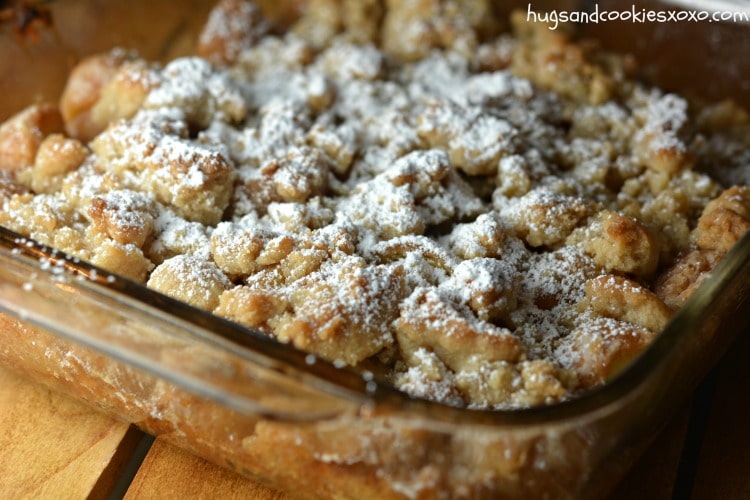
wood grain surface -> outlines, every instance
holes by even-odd
[[[701,447],[694,480],[693,498],[750,499],[750,403],[748,390],[750,386],[750,331],[739,340],[726,356],[717,371],[716,389],[711,400],[705,436]]]
[[[128,424],[117,421],[93,411],[87,407],[41,386],[29,383],[15,374],[0,368],[0,462],[0,498],[8,499],[31,498],[106,498],[139,439],[140,432]]]
[[[229,500],[254,499],[281,500],[286,499],[286,495],[212,464],[157,438],[124,497],[126,500],[179,498],[210,499],[220,498]]]

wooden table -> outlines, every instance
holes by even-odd
[[[0,498],[73,499],[123,498],[128,499],[173,498],[282,499],[286,496],[209,463],[160,440],[145,435],[135,428],[97,413],[84,406],[0,367]],[[750,335],[739,341],[696,392],[692,400],[674,419],[636,465],[614,494],[613,499],[653,498],[732,499],[750,498],[750,403],[746,394],[750,383]]]

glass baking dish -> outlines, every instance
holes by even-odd
[[[644,353],[611,382],[576,399],[547,407],[508,411],[482,411],[459,409],[412,398],[392,388],[379,374],[344,369],[162,295],[0,228],[0,362],[115,416],[233,470],[304,497],[382,498],[387,497],[439,497],[584,498],[605,496],[737,335],[750,326],[750,234],[744,237]]]
[[[339,368],[263,336],[47,248],[0,227],[0,362],[10,367],[222,465],[294,492],[295,496],[373,498],[446,494],[473,497],[599,497],[611,488],[739,332],[749,327],[750,307],[750,234],[741,240],[647,350],[613,381],[578,398],[552,406],[510,411],[480,411],[460,409],[407,397],[370,372],[357,373]]]

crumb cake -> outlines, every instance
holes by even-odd
[[[636,82],[634,62],[515,16],[509,34],[488,1],[440,2],[313,0],[291,20],[271,2],[223,0],[211,12],[194,55],[158,65],[122,48],[87,58],[74,68],[59,103],[35,103],[0,126],[0,225],[340,365],[381,366],[395,386],[413,396],[468,408],[511,409],[556,403],[607,382],[646,347],[750,225],[750,116],[730,102],[703,104]]]

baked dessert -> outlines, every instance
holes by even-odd
[[[121,49],[80,61],[59,103],[36,103],[0,126],[0,225],[295,346],[334,363],[385,372],[395,386],[414,396],[470,409],[520,409],[565,401],[607,382],[646,347],[750,225],[747,164],[750,126],[746,112],[728,102],[708,106],[636,82],[633,62],[515,17],[510,35],[491,1],[279,1],[223,0],[212,13],[194,56],[159,65]],[[637,451],[635,444],[686,384],[664,390],[651,379],[621,401],[571,413],[505,412],[475,412],[418,402],[406,409],[343,400],[239,360],[233,355],[133,320],[112,333],[141,344],[165,366],[189,365],[189,371],[262,403],[254,410],[239,411],[2,314],[0,359],[213,461],[307,498],[590,497],[605,490]],[[75,310],[78,320],[102,329],[135,311]],[[26,284],[11,292],[54,302],[61,317],[67,308]],[[696,338],[698,350],[710,342]]]
[[[750,190],[747,186],[750,119],[731,103],[700,105],[636,82],[628,58],[605,54],[516,16],[513,35],[501,34],[490,2],[315,2],[281,35],[254,2],[224,0],[213,10],[199,41],[196,55],[158,66],[122,49],[85,59],[74,69],[59,104],[35,104],[0,126],[2,226],[341,365],[376,365],[387,371],[395,386],[414,396],[472,408],[508,409],[555,403],[606,382],[640,353],[750,225]]]

